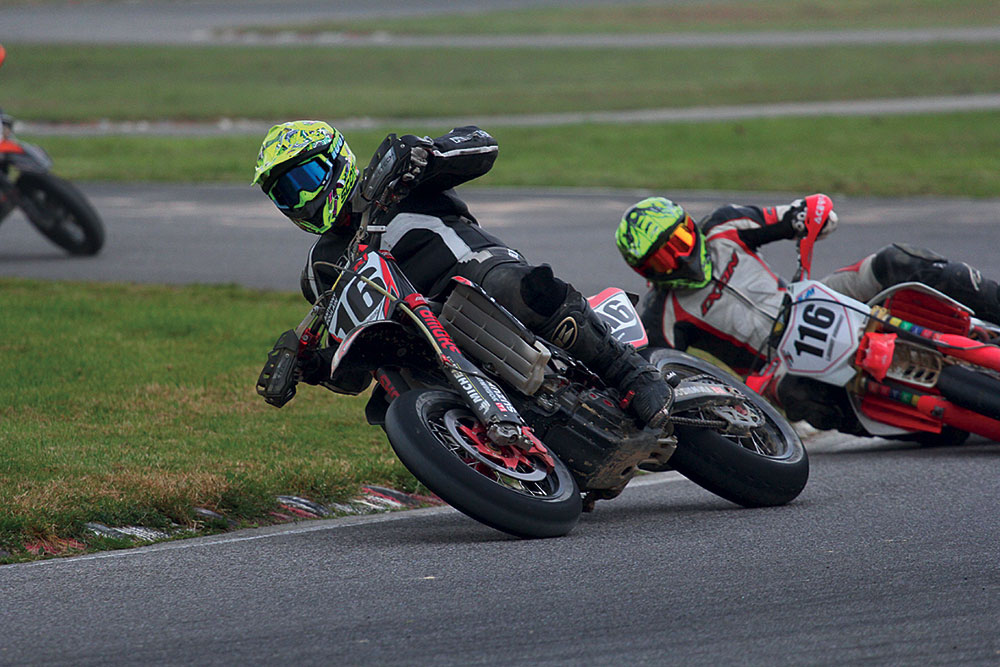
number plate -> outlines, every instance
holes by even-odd
[[[648,338],[635,308],[625,292],[618,288],[609,288],[596,295],[588,298],[588,302],[601,319],[609,325],[612,335],[620,341],[632,345],[637,348],[641,348],[648,344]]]
[[[347,281],[337,293],[336,302],[327,311],[326,321],[331,335],[337,342],[342,341],[349,332],[360,324],[385,319],[391,305],[391,301],[359,277],[344,275]],[[352,268],[361,276],[371,281],[377,286],[395,296],[399,296],[399,290],[393,279],[387,263],[376,253],[368,253]]]
[[[854,350],[858,347],[859,328],[864,326],[868,307],[863,303],[834,291],[822,284],[814,281],[805,281],[792,286],[793,306],[787,328],[779,346],[779,352],[789,371],[795,374],[816,375],[830,375],[849,366]]]

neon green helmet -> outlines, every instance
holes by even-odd
[[[312,233],[321,234],[334,227],[345,208],[358,180],[356,160],[344,137],[339,131],[322,121],[298,120],[273,126],[265,136],[257,159],[255,173],[251,185],[259,185],[280,211],[301,228]]]
[[[682,207],[663,197],[650,197],[635,204],[625,212],[616,231],[616,244],[625,261],[638,273],[655,285],[666,288],[700,288],[708,284],[712,276],[712,265],[702,233]]]

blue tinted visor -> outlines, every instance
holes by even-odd
[[[278,177],[267,192],[269,196],[279,209],[294,210],[306,204],[320,194],[330,182],[334,171],[334,164],[326,155],[317,155],[307,161],[288,170]],[[302,195],[307,195],[303,200]]]

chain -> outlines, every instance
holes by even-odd
[[[728,423],[724,420],[718,419],[714,420],[703,418],[685,417],[677,415],[672,415],[669,420],[674,424],[711,428],[724,428],[728,427]]]

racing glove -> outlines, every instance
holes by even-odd
[[[299,380],[311,385],[318,385],[330,379],[332,362],[336,347],[331,347],[319,349],[306,349],[298,352],[298,364]]]
[[[826,203],[825,210],[821,207],[816,211],[821,215],[822,225],[821,230],[817,238],[822,240],[835,230],[838,222],[838,216],[833,210],[830,199],[824,195],[817,194],[802,199],[798,199],[785,206],[776,207],[776,211],[782,225],[787,227],[792,238],[804,238],[808,232],[807,217],[809,213],[810,203],[815,210],[818,204]]]
[[[428,137],[419,138],[412,135],[405,135],[400,139],[405,145],[409,144],[409,152],[405,159],[405,166],[399,180],[401,187],[410,188],[417,183],[426,171],[432,155],[433,143]]]

